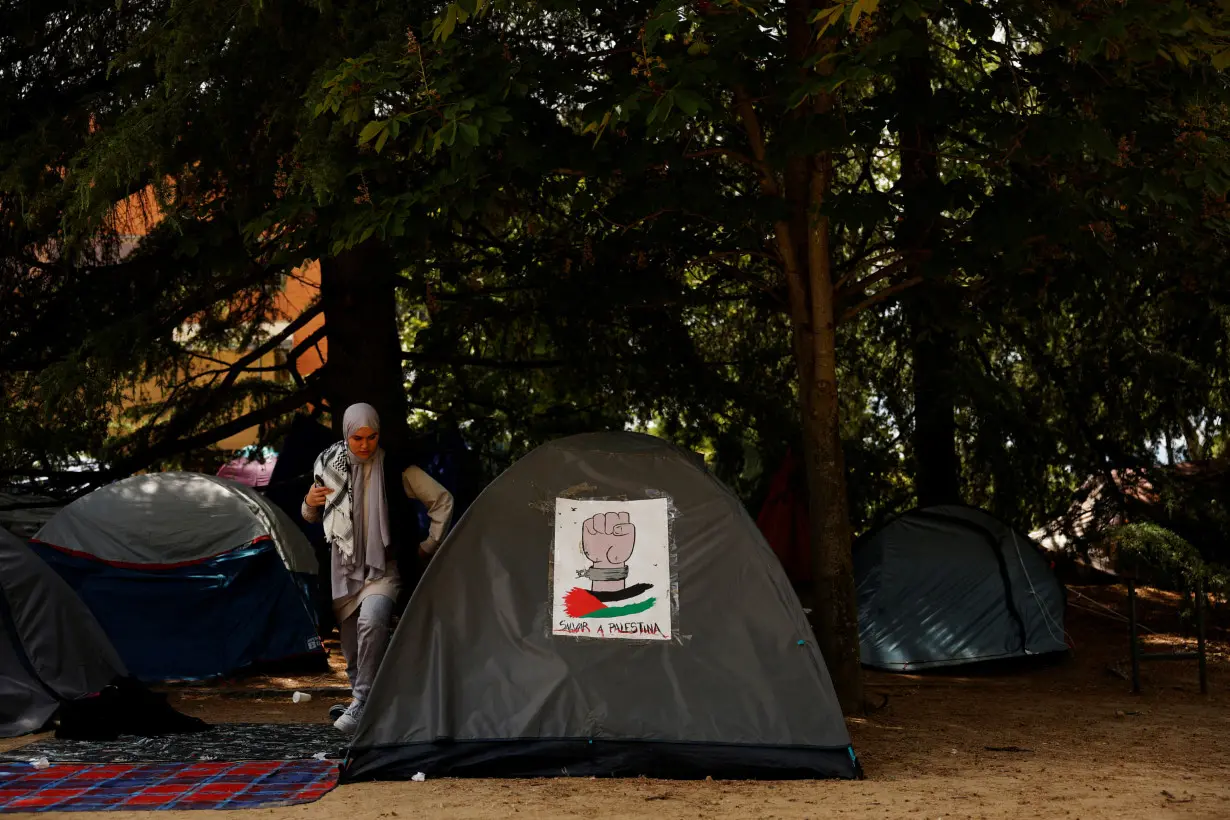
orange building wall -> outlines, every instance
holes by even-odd
[[[138,193],[132,195],[122,203],[117,204],[113,212],[113,229],[123,237],[144,237],[163,217],[153,190],[148,188]]]
[[[282,321],[293,321],[319,297],[321,269],[319,261],[312,261],[292,272],[276,302]],[[297,369],[300,375],[306,376],[322,367],[327,355],[327,338],[322,338],[314,347],[304,352],[297,362]],[[293,335],[295,346],[323,326],[325,319],[321,313]]]
[[[288,274],[281,293],[275,299],[274,315],[268,318],[273,323],[292,322],[318,299],[320,284],[320,263],[312,260]],[[124,238],[134,244],[163,218],[152,189],[146,189],[116,206],[113,216],[113,229]],[[295,367],[301,376],[307,376],[323,367],[327,354],[327,338],[322,338],[298,359]],[[123,401],[121,410],[131,409],[134,405],[160,401],[165,392],[152,380],[136,386]],[[259,431],[256,426],[220,442],[215,446],[226,451],[233,451],[257,443]],[[246,351],[236,350],[210,353],[218,362],[199,361],[199,366],[191,368],[194,374],[237,361]],[[318,315],[291,337],[291,347],[296,346],[324,325],[324,315]],[[277,365],[279,354],[270,353],[253,366],[270,367]],[[279,380],[289,378],[285,373],[270,372],[258,374],[261,379]],[[117,417],[112,426],[118,432],[129,424]]]

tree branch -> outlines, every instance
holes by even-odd
[[[301,314],[281,331],[234,362],[221,382],[207,394],[199,404],[186,410],[168,423],[167,434],[173,437],[194,426],[214,407],[218,404],[220,395],[227,391],[251,364],[278,347],[284,340],[316,318],[323,310],[323,304],[318,301]]]
[[[807,327],[810,322],[808,310],[808,290],[789,224],[786,220],[777,220],[774,225],[775,236],[790,296],[790,307],[793,320],[798,327]],[[743,86],[737,85],[734,90],[735,105],[739,118],[743,123],[756,165],[761,174],[761,186],[763,194],[775,198],[781,198],[781,187],[768,164],[763,132],[750,97]]]
[[[402,353],[403,360],[424,364],[431,364],[513,370],[532,370],[556,368],[579,363],[580,362],[562,359],[516,360],[508,360],[486,357],[448,357],[417,353]]]
[[[697,159],[709,156],[724,156],[743,164],[747,165],[760,169],[760,167],[754,159],[740,152],[724,148],[710,148],[682,155],[686,159]]]
[[[209,446],[264,422],[289,413],[319,397],[318,380],[314,380],[307,387],[264,407],[247,413],[200,434],[186,438],[165,438],[152,445],[139,449],[130,455],[116,461],[106,474],[112,477],[121,477],[173,455]]]
[[[761,188],[765,194],[772,197],[780,197],[781,193],[780,186],[767,161],[766,147],[762,128],[750,97],[744,87],[740,85],[734,88],[735,107],[738,115],[743,124],[754,159],[753,164],[761,173]]]
[[[910,260],[900,258],[900,260],[877,270],[862,280],[852,284],[848,288],[844,287],[850,277],[843,277],[838,285],[842,290],[841,295],[862,293],[872,286],[899,273],[908,266]]]
[[[838,323],[844,323],[852,319],[864,310],[874,305],[887,300],[923,281],[923,277],[915,277],[879,291],[853,307],[843,312]]]
[[[288,354],[287,359],[288,365],[293,365],[310,348],[316,346],[318,342],[327,336],[327,324],[318,328],[307,337],[298,343]]]

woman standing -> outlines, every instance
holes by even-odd
[[[323,527],[330,549],[330,570],[333,609],[338,623],[353,701],[333,725],[341,732],[352,735],[357,728],[363,706],[388,645],[390,626],[403,579],[396,559],[401,548],[417,539],[417,520],[410,502],[417,499],[425,505],[432,523],[426,538],[419,543],[418,556],[425,561],[434,553],[450,521],[453,508],[453,497],[438,483],[415,465],[402,465],[379,446],[380,420],[374,408],[367,404],[355,404],[346,410],[343,422],[345,440],[326,449],[313,464],[314,483],[303,502],[302,516],[311,523],[324,518]]]

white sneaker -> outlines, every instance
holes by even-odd
[[[352,736],[356,732],[363,713],[363,704],[355,700],[346,710],[333,724],[334,728],[345,735]]]

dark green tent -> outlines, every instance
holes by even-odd
[[[20,539],[0,528],[0,737],[12,737],[39,730],[63,703],[101,690],[117,678],[127,675],[126,669],[94,617],[69,586]]]
[[[737,498],[687,452],[657,438],[627,432],[575,436],[543,446],[523,458],[484,491],[443,544],[411,600],[381,667],[344,769],[347,780],[463,776],[639,776],[675,778],[774,778],[857,777],[860,771],[830,679],[806,619],[778,561]]]

